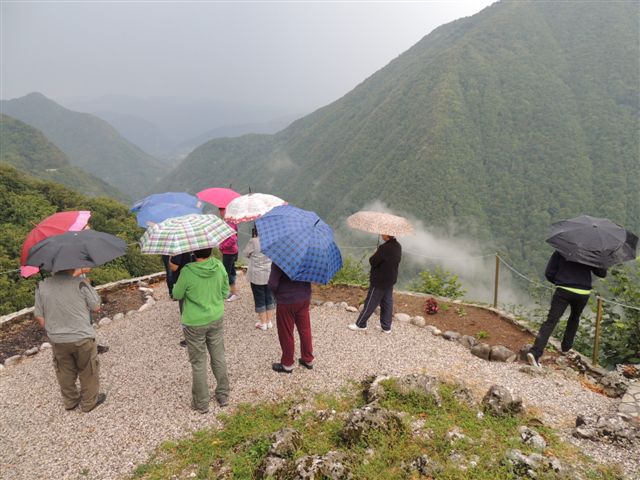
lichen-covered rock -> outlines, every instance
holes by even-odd
[[[38,353],[39,349],[38,347],[34,347],[25,351],[24,354],[26,357],[32,356]]]
[[[407,314],[403,313],[396,313],[393,318],[395,320],[393,321],[405,322],[405,323],[410,321],[411,320],[411,316]]]
[[[441,383],[436,377],[420,374],[411,374],[399,378],[396,383],[396,387],[400,393],[405,394],[415,392],[423,395],[433,400],[437,406],[441,406],[442,400],[439,391]]]
[[[348,480],[354,477],[346,465],[347,456],[343,452],[335,451],[331,451],[323,456],[313,455],[303,456],[296,461],[293,474],[291,478],[294,480],[312,480],[322,478],[327,478],[333,480]]]
[[[346,311],[354,313],[359,311],[358,310],[356,307],[351,306],[347,306],[345,309]]]
[[[525,365],[523,366],[522,366],[518,369],[520,372],[525,373],[531,376],[536,377],[545,377],[549,375],[549,370],[545,369],[537,368],[530,365]]]
[[[269,449],[268,456],[276,456],[284,458],[290,456],[301,446],[302,440],[302,436],[297,430],[290,428],[285,428],[275,432],[272,436],[272,443]]]
[[[461,403],[466,405],[470,407],[476,407],[476,402],[471,392],[468,388],[461,380],[456,383],[456,387],[453,392],[453,396]]]
[[[23,358],[22,355],[15,355],[5,359],[4,363],[5,367],[8,367],[16,365],[21,362]]]
[[[108,325],[112,323],[112,321],[110,318],[106,317],[100,319],[98,323],[99,326],[102,327]]]
[[[600,378],[598,382],[603,388],[606,395],[613,398],[620,398],[624,396],[629,387],[629,381],[621,374],[615,371],[611,371]]]
[[[554,457],[546,457],[539,453],[533,453],[527,456],[518,449],[509,449],[506,453],[502,463],[510,467],[513,472],[521,478],[526,478],[537,479],[544,473],[566,474],[566,469],[558,459]]]
[[[381,433],[404,432],[406,428],[401,418],[398,414],[374,405],[368,405],[360,409],[353,410],[347,420],[343,429],[340,434],[341,438],[349,445],[361,442],[367,443],[372,432]]]
[[[415,316],[411,318],[411,323],[416,326],[420,327],[424,327],[426,325],[426,321],[424,317],[420,316]]]
[[[437,475],[443,468],[426,455],[422,455],[407,463],[403,463],[403,469],[410,475],[416,473],[422,476],[434,478],[437,478]]]
[[[497,385],[492,385],[482,400],[482,405],[485,412],[498,416],[506,416],[516,414],[522,412],[522,401],[519,397],[512,395],[510,391],[504,387]]]
[[[113,321],[119,321],[123,319],[125,315],[122,313],[116,313],[113,317]]]
[[[289,462],[282,458],[274,456],[266,456],[263,460],[255,473],[257,479],[286,480],[291,477]]]
[[[576,426],[573,435],[579,438],[585,438],[594,441],[604,441],[624,445],[634,443],[640,441],[640,428],[630,421],[630,417],[621,413],[616,414],[598,415],[591,416],[585,415],[579,415],[576,419]]]
[[[547,447],[547,443],[541,435],[536,431],[528,427],[524,426],[519,426],[518,431],[523,442],[537,450],[542,451]]]
[[[365,397],[368,403],[371,403],[376,401],[385,398],[386,394],[385,387],[380,383],[391,378],[390,376],[386,375],[379,375],[372,378],[370,383],[368,387],[365,392]]]
[[[468,335],[462,335],[457,341],[466,348],[470,349],[475,345],[476,345],[477,341],[475,337]]]
[[[491,346],[485,343],[481,343],[473,346],[470,350],[472,354],[484,360],[489,360],[491,350]]]
[[[491,347],[489,358],[490,361],[507,362],[513,362],[516,358],[516,354],[512,351],[506,347],[501,345],[496,345]]]

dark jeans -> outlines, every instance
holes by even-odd
[[[381,326],[383,330],[388,331],[391,329],[392,322],[393,302],[393,287],[386,288],[382,288],[370,286],[365,300],[363,309],[360,314],[356,322],[356,326],[363,328],[367,326],[367,322],[369,318],[374,312],[377,306],[379,305],[381,314],[380,315]]]
[[[272,293],[268,286],[269,285],[261,285],[250,283],[254,299],[256,313],[261,313],[266,311],[275,309],[275,304]]]
[[[540,328],[531,352],[538,359],[541,357],[546,346],[549,338],[568,306],[570,306],[570,313],[567,324],[561,344],[562,351],[566,351],[572,348],[574,340],[579,325],[580,315],[589,301],[589,295],[579,294],[557,287],[552,298],[550,308],[547,319]]]
[[[238,253],[235,254],[223,254],[222,258],[222,262],[225,269],[228,275],[229,285],[235,285],[236,275],[235,263],[238,257]]]

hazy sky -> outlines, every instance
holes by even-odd
[[[8,100],[37,90],[54,99],[114,94],[144,97],[154,96],[204,98],[283,107],[308,111],[336,100],[441,24],[476,13],[493,2],[488,0],[401,2],[58,2],[1,1],[1,48],[0,97]]]

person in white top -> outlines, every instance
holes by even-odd
[[[254,299],[256,313],[258,314],[259,320],[255,325],[256,328],[265,331],[273,327],[272,320],[275,303],[272,293],[267,285],[271,268],[271,260],[261,252],[259,239],[255,225],[252,230],[252,237],[243,250],[243,255],[248,258],[248,275]]]

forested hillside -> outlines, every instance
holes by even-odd
[[[66,155],[54,145],[38,130],[22,122],[4,114],[0,114],[0,162],[5,162],[15,167],[19,170],[30,174],[38,178],[57,182],[77,191],[90,196],[97,196],[101,195],[128,201],[128,197],[114,187],[76,167],[71,166]]]
[[[126,140],[112,127],[104,121],[90,114],[74,112],[66,109],[39,93],[33,93],[24,97],[0,102],[0,109],[3,113],[16,118],[42,131],[46,137],[67,155],[72,165],[76,166],[106,182],[132,197],[139,197],[159,178],[168,171],[168,167],[141,150]]]
[[[638,232],[640,228],[639,57],[639,10],[636,2],[551,2],[501,1],[475,15],[438,28],[342,98],[296,122],[277,135],[250,135],[236,139],[214,140],[196,149],[179,167],[156,186],[156,190],[197,190],[207,186],[232,184],[238,189],[272,192],[302,207],[313,209],[332,222],[349,214],[378,199],[397,211],[413,214],[430,226],[456,225],[459,232],[507,254],[519,266],[538,271],[543,267],[547,250],[542,249],[550,222],[579,214],[606,216]]]
[[[19,261],[22,244],[27,234],[38,222],[57,211],[72,210],[90,210],[92,214],[89,224],[92,228],[119,236],[130,243],[137,241],[143,232],[137,225],[134,217],[126,206],[112,199],[102,197],[90,198],[53,182],[39,180],[22,173],[5,163],[0,164],[0,250],[0,316],[28,306],[33,305],[33,290],[38,279],[37,275],[30,279],[22,279],[17,272],[5,273],[19,268]],[[99,283],[151,273],[162,270],[162,265],[157,256],[142,255],[137,246],[130,246],[127,255],[92,271],[91,278]]]

